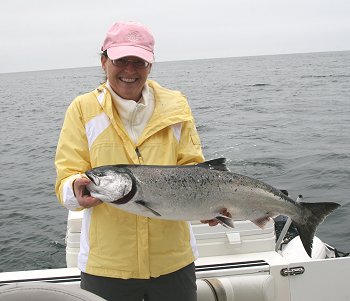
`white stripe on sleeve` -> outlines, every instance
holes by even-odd
[[[105,113],[101,113],[90,120],[86,125],[86,134],[88,141],[89,149],[90,149],[93,143],[100,134],[107,128],[108,128],[111,123],[108,117]]]
[[[173,131],[173,133],[179,144],[181,136],[182,125],[182,122],[181,122],[173,125],[171,125],[171,127]]]

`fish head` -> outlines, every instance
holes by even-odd
[[[126,196],[132,191],[133,183],[132,176],[127,168],[114,166],[102,166],[86,171],[85,174],[91,181],[87,186],[87,188],[92,196],[99,199],[104,202],[110,203],[114,202],[118,202],[118,200],[121,200]]]

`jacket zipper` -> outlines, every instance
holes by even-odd
[[[135,149],[135,153],[136,152],[139,162],[139,164],[143,164],[143,159],[139,150],[137,146]]]

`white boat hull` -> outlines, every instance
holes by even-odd
[[[308,301],[312,300],[323,301],[333,300],[340,301],[350,300],[350,289],[348,283],[350,276],[350,257],[321,259],[317,258],[311,259],[303,254],[304,250],[297,240],[279,252],[275,252],[275,235],[273,222],[269,223],[265,229],[261,229],[248,221],[240,221],[235,224],[235,229],[227,229],[221,226],[211,227],[196,222],[192,226],[196,238],[200,256],[196,261],[196,272],[199,301],[254,301],[258,300],[271,301]],[[67,262],[68,268],[17,272],[0,273],[0,285],[13,284],[19,284],[48,283],[73,287],[79,290],[80,284],[80,272],[76,267],[77,256],[79,249],[79,235],[81,224],[81,213],[71,213],[68,219],[67,240]],[[322,249],[325,245],[320,241],[316,239],[317,256],[324,256]],[[295,253],[299,256],[290,256]]]

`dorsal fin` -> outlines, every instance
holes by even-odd
[[[229,171],[229,170],[226,165],[226,158],[216,158],[218,159],[214,159],[206,161],[197,165],[197,166],[205,168],[212,170],[225,171]]]

